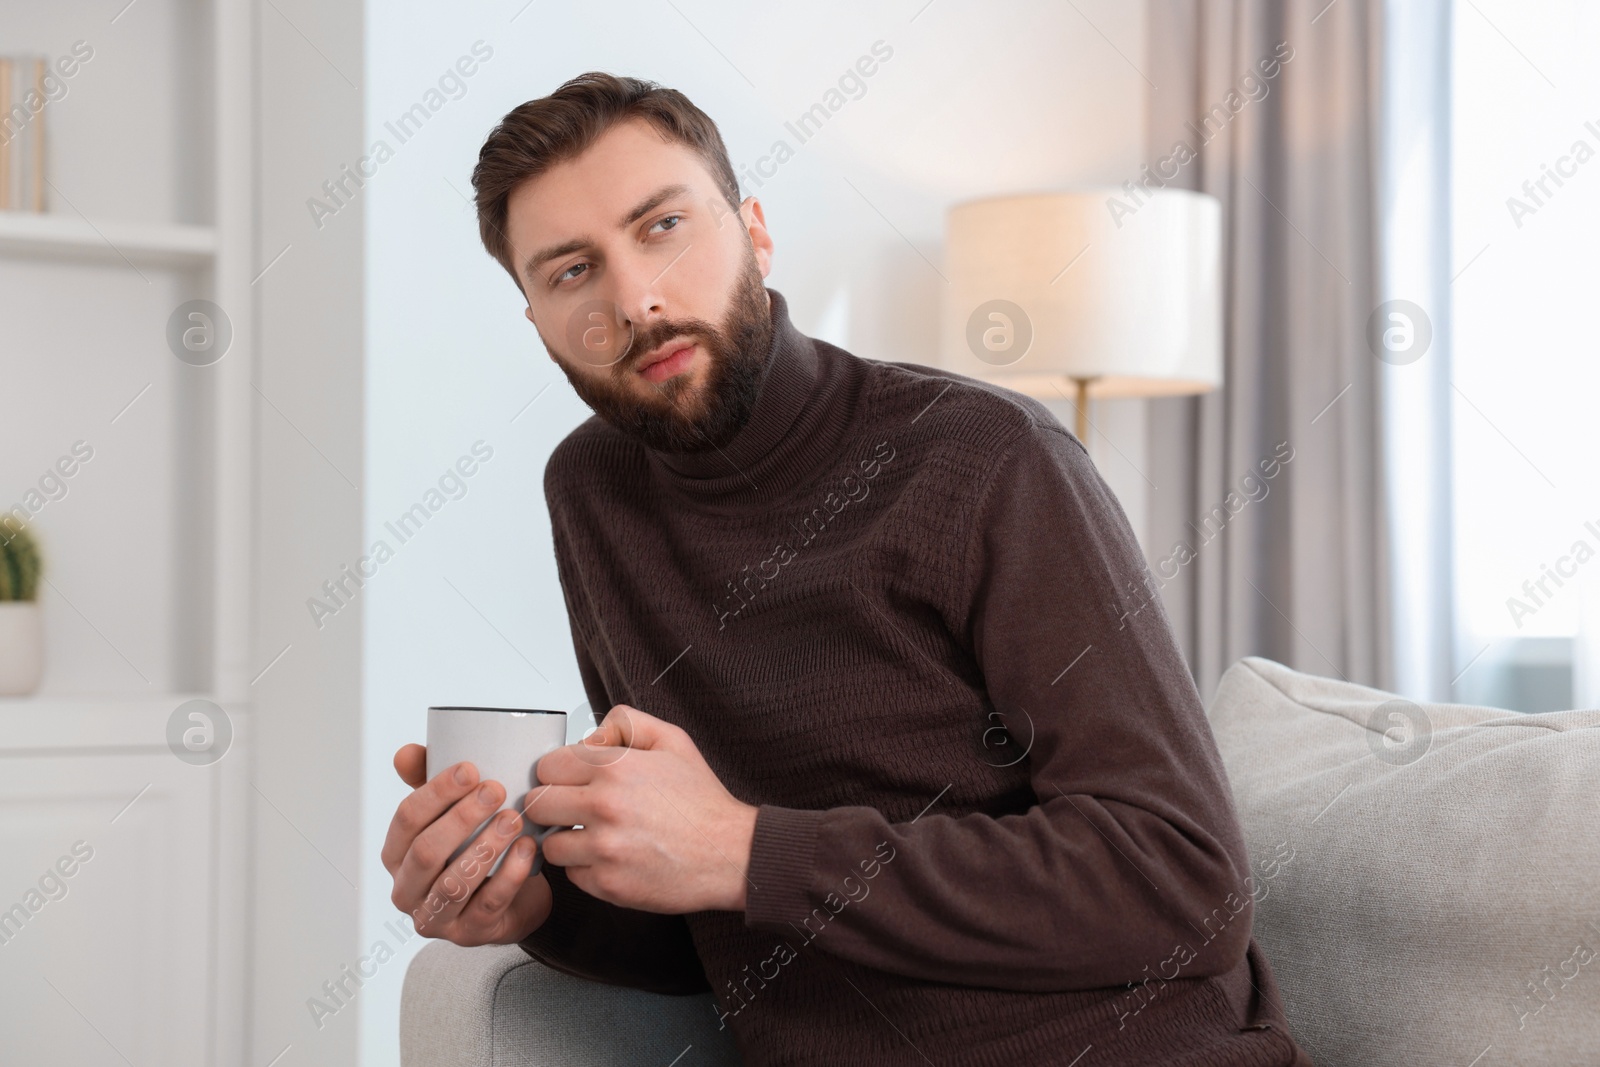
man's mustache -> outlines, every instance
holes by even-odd
[[[706,324],[694,321],[679,323],[658,324],[649,335],[635,333],[632,343],[616,365],[622,373],[633,372],[645,357],[674,338],[685,338],[710,352],[712,346],[708,343],[709,329]]]

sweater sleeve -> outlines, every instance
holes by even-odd
[[[683,915],[664,915],[621,907],[599,900],[570,882],[562,868],[548,863],[541,868],[552,890],[553,903],[550,917],[519,944],[529,955],[556,970],[580,978],[662,994],[687,995],[709,991],[710,987]],[[573,602],[569,591],[567,597],[569,616],[582,682],[597,720],[603,719],[611,705],[598,671],[573,618]]]
[[[616,906],[596,899],[568,881],[563,868],[547,865],[542,869],[552,889],[553,909],[549,919],[519,944],[529,955],[559,972],[592,981],[670,995],[691,995],[711,990],[683,915],[658,915]]]
[[[1037,992],[1104,988],[1177,967],[1188,977],[1225,973],[1245,956],[1252,918],[1247,852],[1210,726],[1125,515],[1078,442],[1057,425],[1036,425],[1012,441],[976,493],[971,534],[945,612],[948,626],[980,667],[990,705],[1025,756],[1035,802],[1025,812],[999,815],[942,811],[937,798],[915,819],[895,823],[867,805],[807,811],[763,804],[759,809],[749,870],[746,926],[789,936],[811,930],[816,950],[874,968],[919,979]]]

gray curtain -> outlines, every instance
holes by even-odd
[[[1263,655],[1307,672],[1388,688],[1392,682],[1380,363],[1367,343],[1368,321],[1381,299],[1378,207],[1382,7],[1375,0],[1150,0],[1148,8],[1149,167],[1140,180],[1210,193],[1223,202],[1225,387],[1202,397],[1151,401],[1148,445],[1153,491],[1146,535],[1153,573],[1203,696],[1209,699],[1223,670],[1244,655]]]

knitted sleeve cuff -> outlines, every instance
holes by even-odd
[[[815,875],[814,854],[825,811],[795,809],[764,804],[759,806],[752,843],[746,895],[745,926],[753,928],[768,924],[781,926],[802,921],[809,915],[812,907],[808,894]]]
[[[552,891],[552,911],[543,924],[518,943],[525,953],[552,969],[582,979],[669,995],[682,995],[708,991],[710,987],[684,916],[649,913],[623,908],[593,898],[571,883],[564,868],[548,864],[542,868]]]

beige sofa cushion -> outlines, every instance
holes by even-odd
[[[1298,672],[1253,656],[1236,663],[1222,678],[1209,713],[1257,871],[1255,932],[1279,980],[1291,1029],[1319,1067],[1394,1064],[1469,1067],[1600,1065],[1600,710],[1526,714],[1464,705],[1412,704],[1392,694]]]

